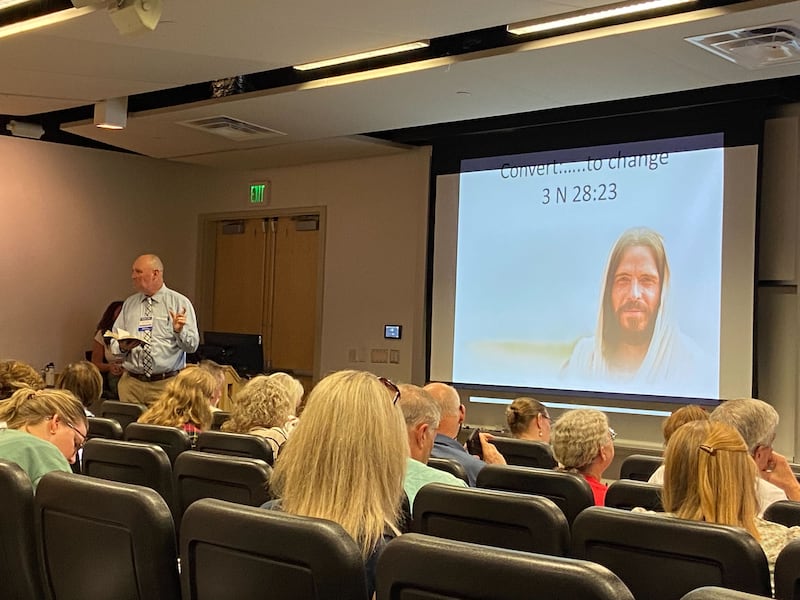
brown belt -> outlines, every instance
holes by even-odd
[[[150,382],[161,381],[173,377],[177,375],[179,371],[173,371],[162,373],[157,374],[153,374],[149,376],[142,374],[135,373],[128,371],[128,374],[132,377],[140,381],[145,382]]]

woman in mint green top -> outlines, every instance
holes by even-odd
[[[0,429],[0,459],[17,463],[29,476],[35,488],[42,477],[50,471],[71,472],[70,464],[75,462],[78,450],[85,444],[88,427],[88,423],[82,406],[72,393],[62,390],[45,389],[37,391],[23,388],[14,393],[10,398],[0,403],[0,422],[6,422],[6,429]]]

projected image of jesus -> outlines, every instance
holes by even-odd
[[[640,227],[626,230],[614,244],[606,264],[601,293],[601,302],[594,336],[579,339],[562,371],[562,377],[580,380],[601,378],[606,380],[635,382],[647,385],[668,382],[696,383],[703,374],[698,370],[707,364],[697,344],[681,332],[671,313],[669,293],[670,271],[662,236],[652,229]]]

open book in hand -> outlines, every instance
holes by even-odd
[[[143,344],[150,344],[141,337],[135,334],[129,332],[123,329],[118,329],[116,333],[110,330],[106,330],[102,337],[107,338],[112,338],[120,342],[137,342]]]

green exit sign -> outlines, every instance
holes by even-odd
[[[250,204],[264,204],[268,202],[269,187],[269,183],[255,183],[250,185]]]

